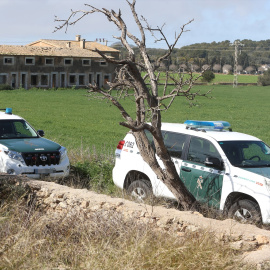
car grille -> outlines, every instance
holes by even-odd
[[[48,153],[22,153],[22,155],[27,166],[33,166],[58,165],[60,161],[60,153],[58,152],[50,152]]]

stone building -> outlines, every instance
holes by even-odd
[[[75,40],[39,40],[31,43],[25,46],[5,45],[0,45],[0,84],[6,84],[16,89],[21,87],[27,89],[35,87],[40,88],[49,88],[84,87],[89,83],[95,82],[102,87],[106,85],[106,81],[112,81],[114,77],[115,65],[107,62],[94,50],[97,49],[107,56],[115,59],[119,59],[119,51],[96,42],[86,41],[77,35]]]

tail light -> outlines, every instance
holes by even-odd
[[[125,142],[126,141],[123,140],[119,141],[119,142],[117,146],[117,150],[118,149],[122,150],[123,146],[124,146]]]

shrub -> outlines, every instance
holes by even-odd
[[[1,175],[0,178],[0,206],[5,202],[7,202],[14,201],[19,199],[25,195],[30,192],[30,191],[29,187],[25,187],[21,185],[21,181],[20,177],[13,176],[7,175]]]
[[[6,84],[0,84],[0,91],[3,90],[12,90],[12,87],[10,85]]]
[[[264,73],[264,74],[259,76],[258,79],[258,84],[264,86],[270,85],[270,69],[265,72]]]
[[[112,177],[112,170],[114,165],[114,161],[113,157],[109,154],[104,154],[96,153],[95,150],[91,152],[88,148],[84,149],[84,148],[79,151],[78,150],[70,150],[69,154],[71,165],[71,171],[69,176],[64,178],[56,179],[51,179],[51,181],[61,184],[77,188],[84,188],[92,190],[98,192],[108,194],[116,193],[117,189],[113,182]]]
[[[103,160],[97,157],[97,158],[90,161],[78,162],[73,165],[73,170],[76,177],[80,179],[79,182],[82,188],[91,189],[100,192],[110,193],[114,188],[114,184],[112,179],[112,175],[113,163],[108,160]]]
[[[211,70],[207,70],[203,73],[202,78],[202,80],[207,82],[211,82],[215,77],[215,75]]]

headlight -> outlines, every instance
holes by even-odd
[[[9,151],[4,151],[6,155],[7,154],[9,158],[19,161],[24,164],[25,163],[23,158],[21,154],[21,153],[15,151],[7,150]]]
[[[66,148],[62,146],[59,151],[60,153],[60,162],[64,160],[67,156],[67,152]]]

